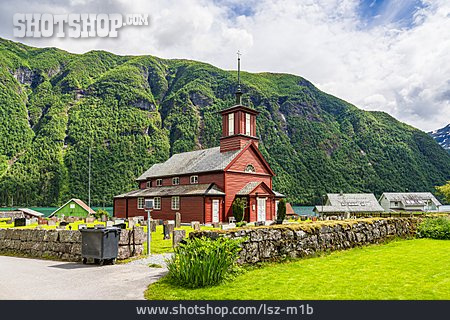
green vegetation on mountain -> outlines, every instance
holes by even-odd
[[[171,154],[219,145],[221,118],[216,112],[233,104],[236,87],[236,72],[222,70],[207,64],[188,60],[166,60],[150,56],[118,56],[104,51],[94,51],[79,55],[52,48],[40,49],[0,39],[0,205],[56,205],[71,197],[88,199],[88,152],[92,151],[92,202],[112,204],[112,196],[136,188],[135,178],[153,164],[167,159]],[[321,195],[327,192],[373,192],[378,195],[385,191],[435,191],[434,186],[443,184],[450,179],[450,156],[427,134],[400,122],[385,113],[363,111],[344,101],[320,91],[305,79],[295,75],[266,73],[254,74],[243,72],[242,77],[245,104],[260,111],[257,133],[261,140],[260,148],[277,175],[274,179],[274,189],[288,195],[290,201],[299,204],[320,203]]]

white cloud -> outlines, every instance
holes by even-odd
[[[365,23],[358,15],[358,0],[306,0],[301,2],[293,0],[267,0],[246,2],[233,0],[214,1],[198,0],[108,1],[103,3],[87,0],[48,1],[32,2],[25,0],[2,2],[0,14],[0,36],[12,39],[12,15],[17,12],[48,12],[52,13],[75,12],[150,13],[150,27],[126,27],[121,30],[119,39],[24,39],[25,43],[40,46],[55,46],[74,52],[83,52],[95,49],[102,49],[121,54],[150,54],[166,58],[185,58],[205,61],[226,69],[235,68],[235,53],[239,48],[243,53],[243,68],[250,71],[266,71],[291,73],[300,75],[311,81],[321,89],[353,103],[359,107],[369,110],[383,110],[403,121],[425,130],[435,129],[450,123],[450,65],[447,60],[450,55],[450,5],[447,0],[430,2],[427,7],[416,12],[411,26],[405,29],[404,24],[396,24],[394,18],[401,13],[404,2],[398,1],[384,9],[373,25]],[[238,7],[237,12],[229,9]]]

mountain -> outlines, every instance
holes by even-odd
[[[441,145],[441,146],[449,152],[450,152],[450,124],[449,124],[445,127],[428,133]]]
[[[236,86],[236,71],[225,71],[208,64],[186,60],[168,60],[150,56],[120,56],[104,51],[93,51],[82,54],[74,54],[53,48],[35,48],[0,38],[0,204],[33,205],[43,206],[60,204],[69,198],[76,197],[86,200],[88,193],[88,152],[92,148],[92,204],[112,204],[112,196],[136,188],[135,178],[154,163],[164,161],[173,153],[217,146],[221,132],[221,121],[217,111],[233,105]],[[288,195],[290,201],[297,204],[321,203],[321,195],[327,192],[373,192],[379,195],[384,191],[434,191],[434,187],[450,179],[450,156],[427,134],[397,120],[385,113],[364,111],[342,100],[321,91],[303,77],[287,74],[261,73],[256,74],[243,72],[242,85],[244,103],[260,111],[257,124],[261,150],[277,175],[274,179],[274,189]]]

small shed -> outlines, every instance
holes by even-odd
[[[297,216],[297,215],[294,210],[290,203],[286,203],[286,217],[293,217]]]
[[[53,212],[49,217],[63,217],[61,216],[68,217],[79,217],[84,218],[95,213],[96,212],[92,209],[81,200],[79,199],[72,199],[68,201],[62,206]]]
[[[0,211],[0,218],[13,218],[11,219],[20,218],[25,218],[29,219],[34,218],[39,218],[43,216],[43,214],[34,210],[26,208],[19,208],[19,209],[11,211]]]

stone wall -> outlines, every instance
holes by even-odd
[[[77,230],[57,230],[53,229],[49,230],[41,229],[0,229],[0,253],[25,255],[31,257],[57,259],[68,261],[81,261],[81,232]],[[119,250],[118,259],[126,259],[132,256],[141,255],[144,249],[143,244],[146,238],[143,228],[138,227],[131,230],[121,230],[119,245]]]
[[[219,237],[238,238],[243,238],[242,249],[238,263],[255,263],[265,261],[281,260],[289,257],[293,258],[310,256],[320,252],[339,250],[370,244],[379,243],[394,238],[404,238],[414,236],[421,218],[373,218],[366,219],[335,221],[321,221],[309,223],[278,225],[214,231],[199,231],[190,233],[190,237],[207,237],[215,239]]]

